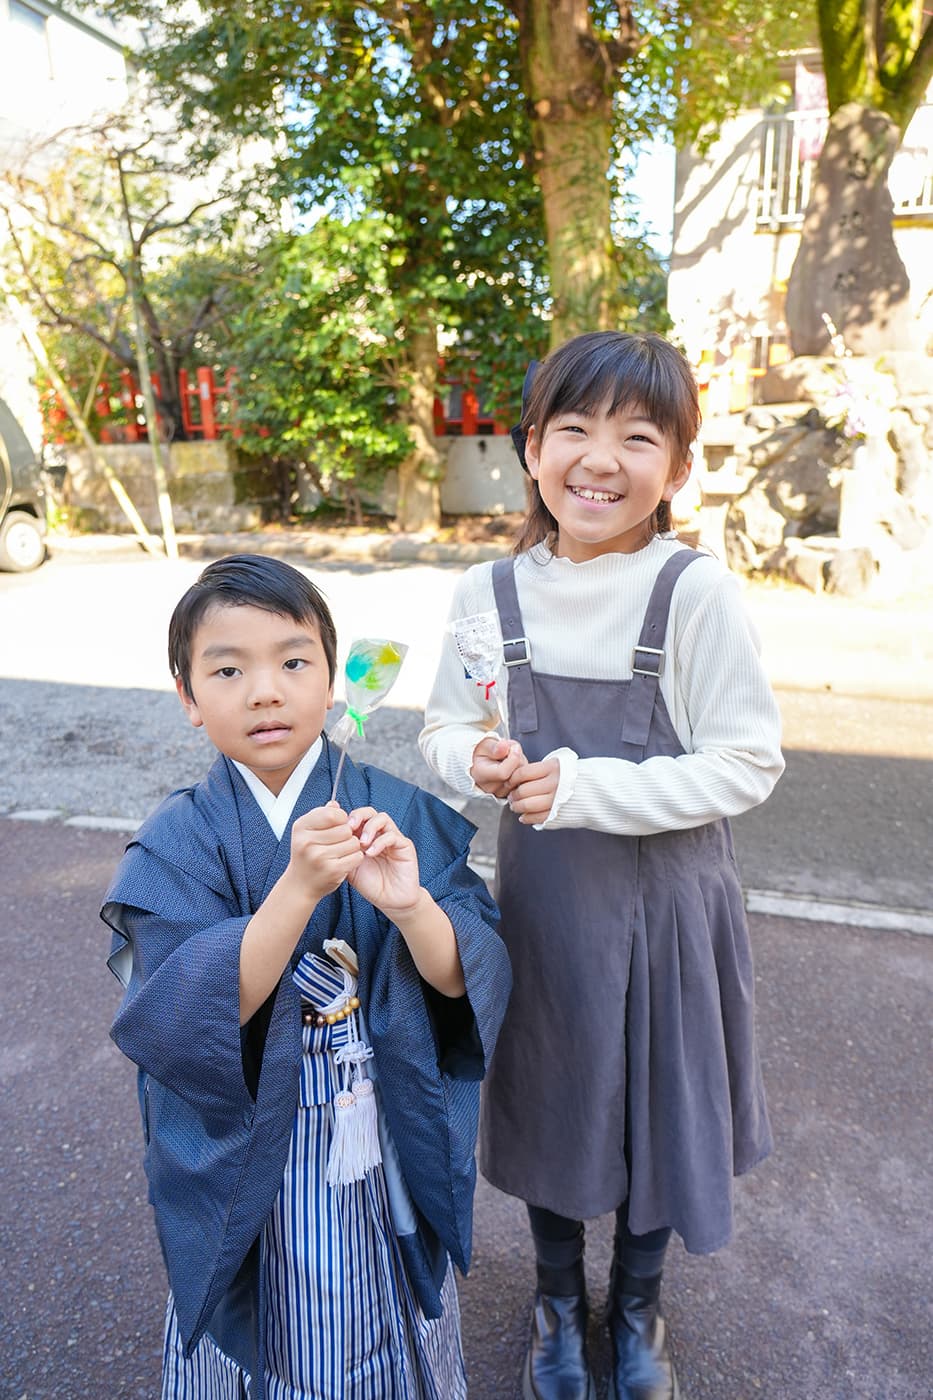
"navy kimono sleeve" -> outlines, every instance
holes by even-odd
[[[239,968],[241,940],[250,916],[238,913],[236,900],[211,889],[189,873],[138,844],[128,848],[101,913],[115,933],[109,965],[120,975],[129,973],[125,995],[110,1031],[121,1051],[144,1072],[181,1097],[207,1121],[248,1114],[253,1102],[244,1078],[239,1017]]]

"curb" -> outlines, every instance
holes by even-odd
[[[189,534],[176,536],[179,556],[193,558],[215,558],[228,553],[264,553],[279,557],[297,557],[307,560],[345,559],[354,562],[406,562],[468,564],[496,559],[508,553],[509,546],[492,543],[445,542],[424,536],[376,532],[347,535],[320,531],[302,531],[291,534],[272,532]],[[136,535],[102,535],[60,536],[50,535],[47,542],[51,553],[98,555],[125,553],[145,557],[146,552]]]

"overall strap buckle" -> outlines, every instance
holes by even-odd
[[[503,640],[503,647],[504,665],[508,668],[520,665],[526,665],[531,663],[531,650],[529,641],[524,635],[513,639]],[[510,657],[507,649],[522,647],[524,654]]]
[[[632,669],[633,675],[643,675],[660,678],[663,673],[665,653],[663,649],[655,648],[642,645],[638,645],[633,649],[632,658]],[[645,664],[639,664],[641,656],[645,658]],[[650,658],[655,658],[654,662]]]

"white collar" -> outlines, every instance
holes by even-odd
[[[323,738],[319,737],[298,763],[279,794],[275,795],[254,772],[238,761],[231,760],[243,778],[268,821],[277,839],[281,839],[288,825],[294,807],[307,779],[321,754],[323,746]]]

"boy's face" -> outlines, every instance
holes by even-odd
[[[248,605],[214,606],[206,613],[194,635],[191,652],[191,695],[185,694],[179,677],[175,684],[192,726],[204,728],[217,750],[247,766],[277,796],[300,760],[323,730],[326,713],[334,702],[327,661],[316,620],[301,622]]]

